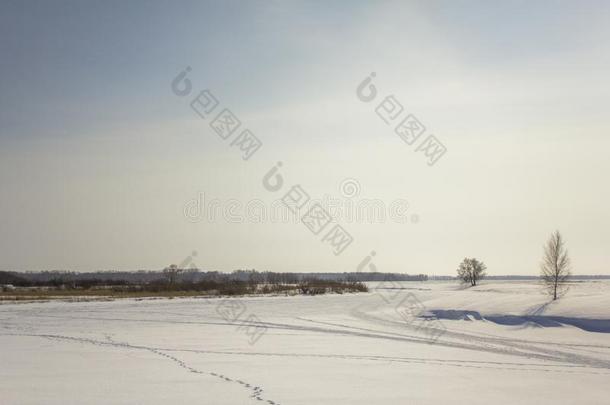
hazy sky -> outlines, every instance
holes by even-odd
[[[453,275],[462,257],[478,257],[488,265],[488,274],[537,274],[544,240],[557,228],[565,235],[576,274],[610,274],[609,152],[610,148],[610,2],[557,1],[337,2],[250,1],[246,2],[1,1],[0,12],[0,269],[38,270],[159,269],[197,252],[194,263],[205,270],[352,271],[374,250],[373,264],[381,271]],[[402,223],[386,218],[385,224],[336,219],[354,240],[339,257],[321,240],[328,229],[315,236],[303,224],[252,220],[238,207],[254,200],[269,207],[297,183],[313,198],[339,198],[347,205],[377,199],[389,207],[395,200],[407,207]],[[202,89],[209,89],[220,102],[217,111],[228,107],[264,144],[248,161],[241,160],[241,151],[214,131],[188,104]],[[426,132],[416,144],[409,146],[374,112],[378,104],[391,94],[426,126]],[[448,151],[431,167],[417,144],[433,133]],[[214,199],[230,213],[211,219],[195,216],[194,201],[203,192],[205,204]],[[183,98],[172,93],[171,81],[189,65],[192,92]],[[280,160],[284,187],[275,193],[263,187],[262,178]],[[373,71],[377,99],[367,104],[356,96],[356,88]],[[346,197],[345,180],[356,181],[356,194]]]

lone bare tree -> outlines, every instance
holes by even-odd
[[[571,266],[569,256],[562,236],[559,231],[555,231],[551,236],[544,247],[544,256],[541,265],[541,277],[549,294],[553,296],[553,300],[557,300],[558,296],[562,295],[567,291],[567,287],[566,283],[571,275]]]
[[[478,281],[484,278],[486,274],[485,272],[486,266],[483,262],[478,260],[475,258],[465,258],[460,264],[457,270],[458,276],[464,283],[470,283],[471,286],[476,286]]]

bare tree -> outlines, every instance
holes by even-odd
[[[174,285],[178,277],[179,273],[181,273],[183,269],[179,269],[176,264],[173,264],[163,270],[163,272],[165,276],[168,280],[169,285],[172,286]]]
[[[486,274],[485,272],[486,268],[485,264],[475,258],[465,258],[460,264],[457,270],[459,278],[465,283],[470,283],[471,286],[476,286],[478,281],[484,278]]]
[[[571,265],[567,250],[562,236],[559,231],[555,231],[551,236],[544,247],[544,256],[541,265],[541,277],[549,294],[553,296],[553,300],[555,300],[567,291],[567,282],[571,274]]]

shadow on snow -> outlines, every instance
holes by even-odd
[[[474,321],[472,320],[487,320],[502,325],[514,326],[531,324],[541,327],[560,327],[564,325],[571,325],[589,332],[606,333],[610,333],[610,320],[604,319],[594,319],[554,316],[528,315],[519,316],[513,315],[500,315],[482,316],[478,311],[446,310],[432,310],[431,312],[438,319]]]

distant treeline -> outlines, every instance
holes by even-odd
[[[185,269],[178,272],[175,280],[184,283],[194,283],[209,282],[224,283],[236,281],[263,284],[297,284],[303,281],[312,280],[360,282],[373,281],[430,281],[455,280],[454,276],[428,276],[423,274],[413,275],[394,273],[360,272],[328,273],[300,273],[260,272],[253,270],[237,270],[231,273],[223,273],[216,271],[201,271],[197,269]],[[83,273],[57,270],[57,271],[24,272],[10,271],[0,271],[0,284],[9,284],[20,287],[76,285],[87,288],[92,286],[107,285],[133,285],[156,284],[167,279],[167,274],[162,271],[151,271],[147,270],[133,271],[100,271]],[[506,275],[502,276],[487,276],[487,280],[537,280],[540,276],[517,276]],[[571,277],[572,280],[599,280],[610,279],[610,275],[580,275]]]
[[[489,275],[484,278],[490,280],[539,280],[541,276],[514,275],[509,275],[489,276]],[[573,275],[568,278],[571,280],[599,280],[610,279],[610,275]]]
[[[335,280],[327,278],[323,279],[305,274],[246,271],[238,271],[228,274],[223,274],[216,272],[202,272],[192,269],[184,270],[171,266],[160,272],[104,272],[82,273],[55,271],[18,273],[0,271],[0,290],[12,294],[19,294],[18,298],[31,298],[32,294],[36,295],[45,294],[42,298],[51,294],[68,294],[137,296],[144,294],[169,294],[186,295],[194,293],[203,293],[207,295],[285,294],[315,295],[328,293],[363,292],[369,291],[363,282],[343,276]]]
[[[305,280],[316,279],[330,281],[425,281],[429,278],[424,274],[413,275],[392,273],[280,273],[267,271],[261,272],[254,270],[237,270],[231,273],[221,273],[217,271],[201,271],[197,269],[184,269],[177,275],[181,282],[197,283],[203,281],[213,281],[217,282],[240,281],[275,284],[295,284]],[[147,270],[131,271],[102,271],[83,273],[58,270],[54,271],[24,272],[10,272],[0,271],[0,284],[11,284],[22,287],[48,285],[66,284],[86,281],[94,284],[144,284],[154,282],[165,278],[163,271],[151,271]]]
[[[369,281],[425,281],[429,278],[425,275],[412,275],[392,273],[296,273],[260,272],[253,270],[237,270],[231,273],[223,273],[215,271],[208,271],[204,272],[197,269],[180,269],[176,275],[177,281],[184,283],[195,283],[208,282],[225,283],[234,281],[264,284],[297,284],[304,281],[313,280],[358,282]],[[73,285],[87,288],[93,286],[108,285],[156,284],[163,280],[167,280],[167,273],[160,271],[150,271],[146,270],[134,271],[103,271],[82,273],[81,272],[59,271],[21,272],[12,272],[0,271],[0,284],[10,284],[20,287]]]

